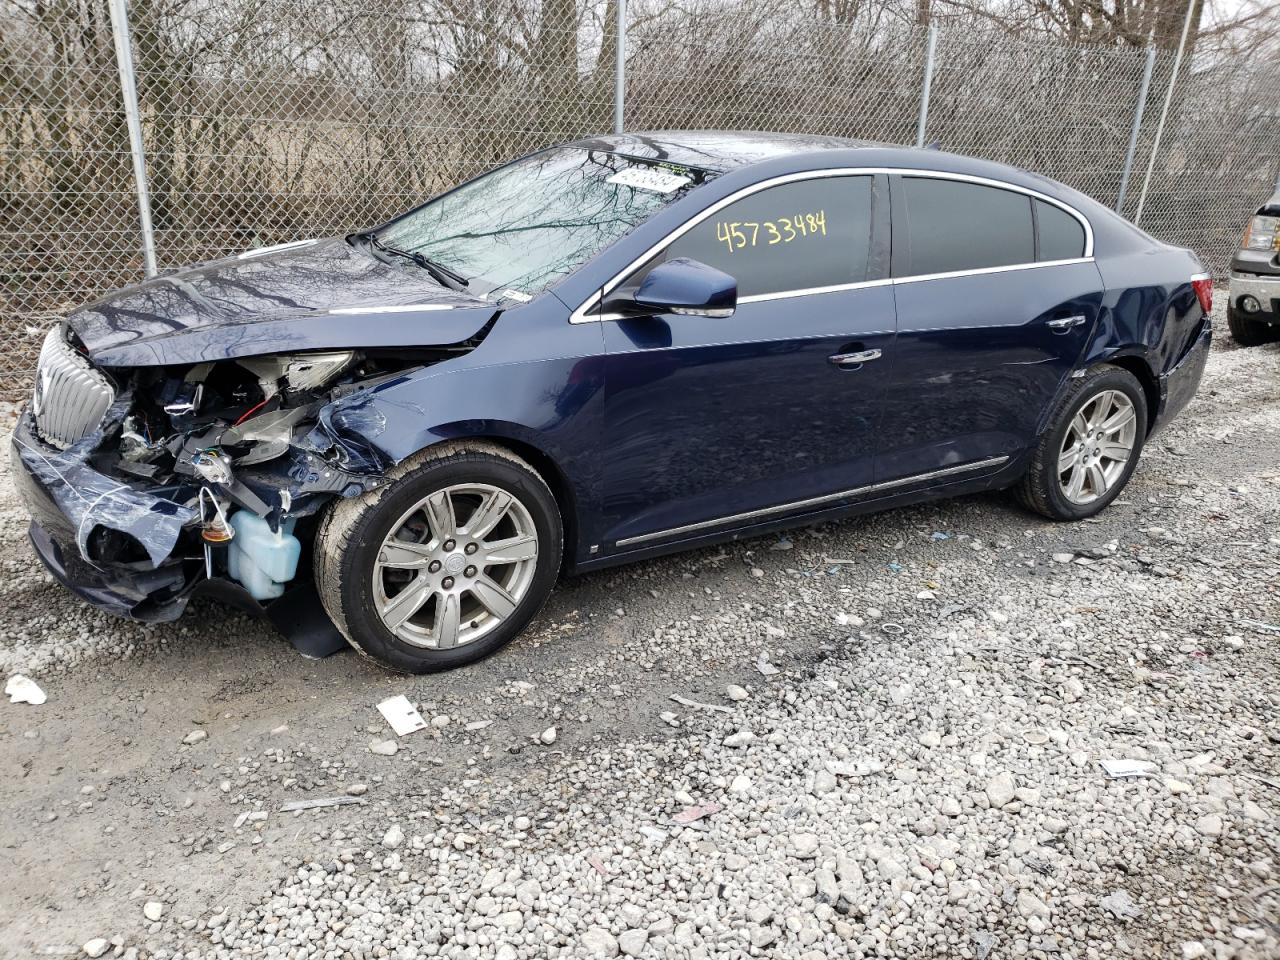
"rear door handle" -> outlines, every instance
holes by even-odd
[[[851,353],[831,355],[828,362],[841,367],[855,367],[867,362],[879,359],[882,355],[880,349],[870,349]]]
[[[1064,332],[1078,326],[1085,324],[1088,319],[1083,315],[1075,315],[1047,321],[1047,326],[1057,332]]]

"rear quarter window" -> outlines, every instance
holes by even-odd
[[[895,250],[894,275],[901,277],[956,272],[1036,262],[1031,197],[1021,193],[973,183],[922,177],[900,177],[892,189],[903,198],[894,207]],[[905,243],[900,247],[897,241],[899,227],[905,226]]]
[[[1085,231],[1080,221],[1057,206],[1037,199],[1035,203],[1039,242],[1039,261],[1051,261],[1078,258],[1084,256],[1085,240]]]

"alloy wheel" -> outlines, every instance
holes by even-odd
[[[1106,389],[1090,399],[1073,417],[1063,441],[1058,463],[1058,478],[1062,494],[1073,503],[1082,505],[1091,503],[1106,495],[1120,480],[1133,453],[1136,439],[1137,418],[1133,402],[1123,391]]]
[[[380,546],[373,573],[373,598],[375,609],[386,628],[407,644],[433,649],[449,649],[471,643],[488,634],[514,612],[529,590],[537,568],[538,534],[530,512],[512,493],[485,482],[450,485],[428,495],[401,516]]]

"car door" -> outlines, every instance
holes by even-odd
[[[842,494],[871,484],[878,414],[886,383],[881,358],[894,337],[893,297],[887,274],[887,177],[814,174],[772,185],[757,185],[686,223],[678,236],[619,288],[637,287],[647,270],[662,260],[688,256],[732,275],[738,282],[739,302],[731,318],[718,318],[661,313],[605,322],[606,369],[603,435],[602,498],[605,550],[637,549],[840,502]]]
[[[1031,444],[1050,405],[1081,355],[1097,320],[1104,285],[1091,255],[1091,237],[1085,219],[1064,206],[1016,188],[964,178],[906,173],[890,178],[893,214],[893,270],[898,332],[892,358],[876,471],[877,483],[895,486],[998,469]]]

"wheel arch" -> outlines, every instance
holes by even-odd
[[[580,512],[585,493],[574,480],[554,446],[534,431],[518,424],[490,421],[480,423],[469,421],[435,426],[421,436],[426,441],[415,445],[415,449],[397,448],[394,454],[395,462],[401,463],[438,447],[472,444],[482,448],[486,446],[499,448],[524,460],[547,484],[560,512],[565,544],[561,569],[574,565],[581,551],[587,549],[580,539],[584,524]]]
[[[453,437],[452,442],[463,443],[473,441],[485,443],[500,447],[526,461],[541,477],[551,491],[561,515],[565,546],[561,561],[562,569],[572,564],[578,558],[581,525],[578,510],[579,499],[567,474],[554,456],[534,443],[507,435],[478,434],[471,437]]]
[[[1148,410],[1146,432],[1148,436],[1152,433],[1160,412],[1161,394],[1158,378],[1147,360],[1138,347],[1125,350],[1120,350],[1096,361],[1091,367],[1106,365],[1116,366],[1132,374],[1142,387]]]

